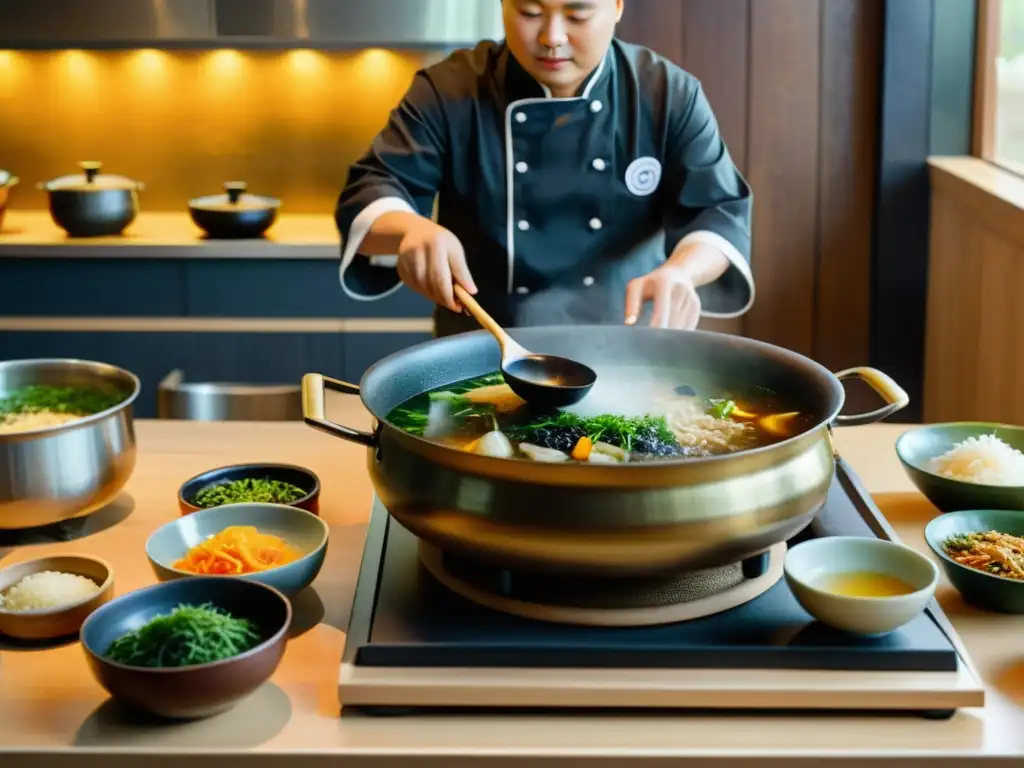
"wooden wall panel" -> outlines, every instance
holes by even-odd
[[[971,420],[1024,424],[1024,303],[1019,300],[1020,285],[1024,284],[1024,219],[1020,208],[1009,209],[1008,200],[1024,203],[1024,182],[1015,179],[994,193],[981,193],[989,168],[982,168],[982,175],[975,176],[971,171],[985,165],[982,161],[937,161],[932,171],[933,184],[924,386],[924,421],[931,422]]]
[[[729,151],[741,172],[746,172],[749,74],[748,60],[750,23],[750,0],[682,0],[682,66],[699,79],[714,110]],[[739,334],[743,332],[744,318],[726,320],[710,319],[701,322],[702,329]]]
[[[880,53],[884,8],[884,0],[827,0],[822,9],[821,76],[819,190],[819,251],[814,343],[814,358],[834,371],[868,363],[870,354],[870,312],[872,228],[876,174]]]
[[[933,415],[958,413],[960,402],[973,400],[972,385],[968,377],[954,372],[973,370],[977,363],[976,328],[978,287],[980,268],[977,259],[963,259],[963,254],[972,252],[971,234],[958,206],[948,198],[935,196],[932,203],[931,216],[931,261],[927,311],[928,329],[926,344],[926,387],[924,395],[924,420],[934,420]]]
[[[755,193],[752,267],[758,286],[758,299],[745,318],[745,334],[809,355],[814,352],[818,193],[821,21],[822,7],[832,0],[772,0],[751,3],[750,72],[750,98],[748,125],[748,176]]]
[[[624,14],[616,32],[617,37],[623,40],[648,47],[677,64],[682,65],[682,52],[683,42],[681,34],[683,22],[684,0],[633,0],[625,4]]]

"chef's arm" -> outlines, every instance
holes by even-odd
[[[730,260],[720,248],[700,242],[691,241],[686,243],[680,242],[668,258],[667,263],[672,266],[677,267],[685,271],[695,286],[700,287],[712,284],[724,275],[731,266]]]
[[[387,256],[397,253],[403,239],[410,228],[426,219],[418,214],[402,211],[393,211],[382,215],[376,218],[358,250],[361,255],[369,257],[378,256]]]
[[[439,95],[426,75],[420,73],[367,153],[351,167],[346,185],[339,198],[335,216],[342,242],[342,255],[339,273],[342,288],[349,297],[366,301],[384,298],[402,286],[395,267],[397,249],[409,222],[431,216],[436,196],[441,185],[448,156],[448,136],[447,123]]]
[[[680,84],[671,113],[674,118],[665,160],[665,178],[661,187],[665,200],[666,258],[690,270],[702,302],[702,315],[710,317],[737,317],[743,315],[754,302],[755,289],[750,263],[750,230],[753,200],[750,188],[732,161],[709,103],[698,81],[690,77]]]

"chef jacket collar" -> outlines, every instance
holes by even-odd
[[[535,80],[518,62],[506,44],[500,56],[498,70],[499,82],[504,82],[505,88],[509,103],[527,99],[553,99],[550,89]],[[591,98],[608,84],[613,67],[611,47],[609,49],[596,69],[586,78],[573,98],[580,99]]]

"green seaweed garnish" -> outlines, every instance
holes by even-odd
[[[622,447],[625,451],[632,451],[635,442],[644,437],[654,436],[661,442],[671,445],[677,445],[676,438],[670,430],[664,417],[647,416],[637,417],[626,417],[607,414],[594,417],[583,417],[571,412],[561,412],[556,415],[524,425],[514,426],[508,430],[508,436],[515,441],[529,441],[536,431],[549,428],[565,428],[582,430],[593,442],[602,441]]]
[[[244,478],[202,489],[195,496],[194,503],[199,507],[208,508],[241,502],[287,504],[306,496],[308,491],[288,483],[268,478]]]
[[[182,667],[215,662],[236,656],[253,648],[261,642],[261,636],[251,621],[234,617],[208,603],[197,606],[180,605],[169,614],[157,616],[141,627],[115,640],[105,653],[105,657],[114,662],[131,666],[157,668]]]
[[[0,416],[40,412],[44,411],[82,416],[92,415],[116,406],[124,400],[126,395],[120,392],[111,392],[96,388],[86,387],[59,387],[43,385],[34,385],[15,390],[7,395],[0,398]]]

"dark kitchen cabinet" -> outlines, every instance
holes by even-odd
[[[315,372],[356,382],[373,362],[393,352],[429,338],[429,334],[353,333],[219,333],[143,332],[5,331],[0,334],[0,359],[48,357],[71,357],[98,360],[125,368],[140,376],[143,386],[136,413],[139,418],[154,418],[156,414],[156,389],[163,377],[173,369],[182,369],[188,381],[224,381],[250,383],[291,383],[300,381],[304,373]]]

